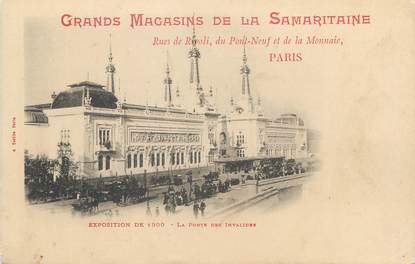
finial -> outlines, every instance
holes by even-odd
[[[167,49],[166,56],[166,73],[169,74],[170,73],[169,64],[169,54]]]
[[[110,62],[112,62],[113,57],[112,56],[112,52],[111,37],[111,32],[109,35],[109,57],[108,57]]]
[[[246,51],[246,47],[245,49],[246,44],[244,42],[243,47],[243,61],[245,65],[247,61]]]
[[[193,23],[192,27],[193,31],[192,40],[192,45],[195,46],[196,46],[196,38],[195,27],[195,23],[194,18],[195,14],[193,12]]]

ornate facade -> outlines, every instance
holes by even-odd
[[[73,154],[73,158],[77,165],[77,174],[83,177],[104,177],[167,171],[172,171],[213,166],[215,160],[234,157],[239,158],[261,156],[284,156],[288,158],[306,157],[307,153],[307,136],[303,121],[294,114],[286,114],[275,120],[265,118],[262,112],[260,98],[256,100],[253,96],[249,78],[250,70],[247,64],[247,57],[244,48],[241,72],[242,83],[240,96],[235,101],[231,99],[231,110],[227,113],[218,113],[211,88],[206,94],[201,83],[199,68],[200,52],[196,45],[196,36],[193,30],[192,45],[188,55],[190,62],[190,76],[188,89],[181,96],[177,90],[174,101],[172,95],[172,80],[168,63],[164,83],[164,107],[128,104],[116,97],[114,80],[116,72],[111,47],[106,68],[107,82],[106,86],[86,81],[69,85],[68,89],[53,95],[52,103],[25,107],[26,120],[25,124],[26,148],[31,155],[44,153],[51,158],[57,158],[56,146],[61,142],[70,143]],[[183,97],[183,105],[178,103],[179,97]],[[36,137],[39,142],[31,142]]]

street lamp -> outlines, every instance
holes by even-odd
[[[144,173],[143,179],[144,181],[144,187],[146,191],[147,195],[147,206],[149,206],[149,188],[147,188],[147,172],[145,168]]]

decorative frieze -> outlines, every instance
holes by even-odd
[[[136,132],[132,131],[130,135],[130,141],[132,144],[139,143],[199,143],[200,141],[200,136],[199,134],[195,134],[167,133],[163,133],[141,132]]]

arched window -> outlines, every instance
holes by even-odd
[[[164,166],[165,164],[165,153],[163,152],[161,156],[161,165]]]
[[[131,154],[128,154],[127,157],[127,168],[131,168]]]
[[[179,157],[180,153],[178,151],[176,154],[176,165],[179,165],[180,163],[180,155]]]
[[[140,153],[139,158],[139,167],[142,168],[143,166],[143,153]]]
[[[208,162],[211,163],[214,161],[214,150],[209,150],[208,157]]]
[[[185,153],[181,152],[181,163],[183,166],[184,162],[184,154]]]
[[[176,157],[175,153],[171,153],[171,164],[174,165],[175,163],[175,155]]]
[[[226,145],[226,135],[223,131],[220,135],[220,144],[222,145]]]
[[[198,163],[201,163],[201,153],[199,150],[198,155]]]
[[[103,157],[104,156],[100,155],[98,157],[98,170],[101,170],[99,171],[103,170]]]
[[[134,167],[135,169],[137,166],[137,154],[134,154],[133,158],[134,157],[133,161]]]
[[[190,161],[190,164],[194,163],[193,162],[193,152],[190,152],[190,159],[189,157]]]
[[[151,155],[151,166],[155,166],[155,155],[153,152]]]
[[[109,170],[110,168],[110,157],[108,154],[106,157],[106,170]]]

